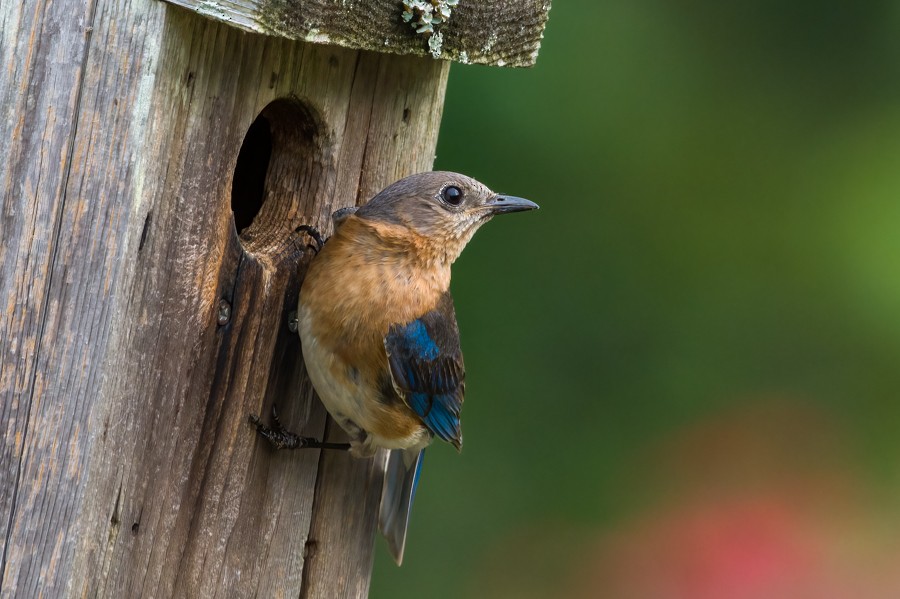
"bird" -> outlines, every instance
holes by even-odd
[[[451,267],[477,230],[496,215],[538,209],[538,204],[522,198],[495,193],[477,180],[455,172],[430,171],[409,176],[393,183],[358,208],[343,208],[333,214],[334,234],[324,242],[312,227],[302,227],[319,241],[318,254],[311,260],[300,290],[296,321],[308,377],[327,411],[349,437],[349,453],[356,458],[371,458],[379,448],[388,449],[378,525],[398,566],[402,563],[411,507],[420,474],[425,448],[437,438],[461,450],[463,440],[460,417],[465,391],[465,371],[453,298],[450,292]],[[273,411],[274,427],[267,427],[251,415],[256,430],[277,447],[348,448],[345,444],[324,443],[285,431]]]

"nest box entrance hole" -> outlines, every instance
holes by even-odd
[[[251,125],[246,134],[239,153],[233,179],[231,204],[236,230],[239,235],[251,224],[263,205],[266,176],[272,151],[272,142],[271,125],[264,115],[259,115]]]
[[[273,101],[262,110],[247,130],[238,156],[232,183],[231,207],[236,231],[245,250],[257,254],[279,255],[290,245],[297,225],[310,223],[312,216],[318,213],[314,208],[317,196],[324,191],[328,179],[327,156],[323,132],[325,128],[321,118],[309,105],[296,98],[286,98]]]

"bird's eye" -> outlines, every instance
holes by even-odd
[[[459,206],[463,199],[463,192],[459,187],[451,185],[443,189],[441,193],[441,198],[447,203],[454,206]]]

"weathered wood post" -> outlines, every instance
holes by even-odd
[[[311,436],[327,434],[326,416],[306,381],[298,339],[287,327],[309,255],[296,226],[308,222],[329,231],[331,210],[364,200],[396,178],[431,168],[449,63],[430,56],[490,64],[527,65],[535,60],[550,0],[460,1],[431,37],[409,26],[402,2],[329,0],[172,0],[185,8],[150,0],[26,0],[0,3],[0,389],[3,441],[0,451],[1,596],[6,597],[195,597],[362,597],[368,592],[380,474],[371,460],[355,460],[339,452],[272,453],[247,424],[247,413],[264,413],[277,401],[285,422]]]

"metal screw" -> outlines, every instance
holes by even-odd
[[[288,328],[292,333],[296,333],[298,329],[298,317],[296,311],[291,311],[288,315]]]
[[[231,314],[231,306],[227,300],[221,299],[219,303],[218,308],[217,322],[220,327],[226,325],[230,322]]]

